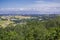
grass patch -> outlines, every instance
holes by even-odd
[[[0,26],[5,27],[9,24],[14,22],[11,21],[3,20],[0,20]]]

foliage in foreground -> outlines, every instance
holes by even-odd
[[[16,26],[10,25],[7,26],[9,27],[3,28],[1,26],[0,31],[0,40],[60,40],[60,20],[59,22],[60,18],[60,17],[57,18],[52,20],[44,21],[46,22],[38,21],[31,21],[27,22],[27,24],[26,25],[22,25],[18,24]]]

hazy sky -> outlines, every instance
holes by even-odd
[[[0,10],[7,10],[5,9],[9,10],[13,10],[17,9],[22,10],[28,10],[32,9],[40,11],[46,13],[44,12],[49,13],[50,12],[55,13],[53,12],[58,13],[60,13],[60,0],[0,0]]]
[[[37,8],[40,7],[48,7],[46,6],[51,7],[60,7],[60,0],[0,0],[0,8],[30,8],[34,7],[32,8],[37,7]]]

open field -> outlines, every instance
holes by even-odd
[[[14,23],[12,21],[2,20],[0,20],[0,26],[5,27],[11,23]]]

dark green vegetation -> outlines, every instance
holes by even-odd
[[[23,25],[18,24],[15,26],[14,26],[11,24],[10,24],[5,28],[0,27],[0,40],[60,40],[60,17],[58,15],[58,17],[51,19],[41,21],[33,20],[28,20],[26,24],[21,24]]]

